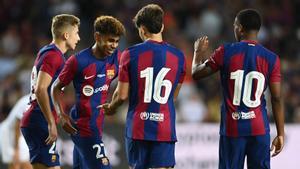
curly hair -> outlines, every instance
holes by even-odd
[[[95,32],[99,32],[101,34],[108,34],[117,36],[121,36],[125,34],[125,29],[122,23],[117,19],[111,16],[100,16],[98,17],[97,17],[94,23],[94,30]]]

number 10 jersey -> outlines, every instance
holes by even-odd
[[[228,136],[250,136],[263,135],[269,133],[269,124],[264,93],[270,83],[275,83],[280,82],[281,78],[280,69],[280,61],[278,56],[261,45],[254,41],[242,41],[237,43],[227,44],[219,47],[206,63],[209,66],[215,71],[220,70],[220,75],[223,94],[223,102],[221,108],[221,117],[220,134]]]

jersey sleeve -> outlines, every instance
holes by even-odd
[[[273,69],[270,76],[270,82],[280,82],[281,80],[280,64],[280,60],[278,56],[277,55],[275,63],[273,67]]]
[[[59,73],[59,77],[58,77],[60,81],[61,82],[65,85],[68,85],[73,79],[76,73],[77,69],[77,60],[75,56],[73,54],[66,62],[64,67],[60,74]]]
[[[217,71],[218,70],[222,67],[223,63],[224,53],[224,47],[223,45],[221,46],[215,50],[213,54],[211,56],[206,63],[206,65],[210,66],[213,70]]]
[[[183,83],[186,73],[186,61],[185,57],[183,57],[184,59],[184,63],[182,69],[182,71],[179,78],[179,82],[177,83]]]
[[[60,68],[64,61],[63,60],[59,53],[55,51],[50,51],[46,53],[45,54],[44,59],[43,59],[40,70],[47,73],[53,78],[57,70]]]
[[[130,59],[130,55],[128,50],[125,50],[122,54],[121,56],[119,68],[119,81],[122,82],[129,82],[129,67]]]
[[[117,67],[115,68],[117,68],[117,72],[116,73],[115,78],[118,77],[119,73],[119,70],[121,58],[121,53],[118,49],[117,54],[117,59],[116,63],[115,63]]]

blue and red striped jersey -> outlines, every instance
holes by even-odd
[[[72,56],[67,60],[65,66],[59,76],[59,80],[65,85],[68,85],[73,79],[73,85],[75,90],[76,98],[76,102],[71,110],[70,115],[75,122],[77,128],[78,128],[80,136],[84,137],[95,136],[102,136],[103,125],[104,115],[103,109],[96,108],[100,105],[105,103],[106,101],[109,87],[113,79],[117,78],[119,67],[119,62],[120,52],[116,49],[113,54],[102,59],[97,59],[93,54],[91,48],[87,48]]]
[[[221,117],[220,134],[223,135],[236,137],[239,136],[250,136],[261,135],[269,133],[269,123],[264,93],[270,83],[281,82],[280,61],[278,56],[261,45],[254,41],[242,41],[237,43],[227,44],[219,47],[209,59],[206,64],[210,66],[213,70],[220,70],[221,83],[223,94],[223,102],[221,108]]]
[[[31,76],[30,102],[31,106],[28,111],[25,112],[21,122],[21,127],[25,127],[42,126],[47,127],[47,123],[39,106],[36,99],[36,95],[35,93],[37,82],[38,75],[40,71],[46,72],[48,74],[52,77],[52,80],[48,88],[48,93],[50,104],[51,111],[52,111],[55,118],[57,120],[57,116],[52,102],[50,91],[51,93],[51,86],[58,76],[64,65],[65,61],[65,59],[63,53],[57,48],[55,44],[50,44],[45,46],[39,51],[36,59],[33,66]]]
[[[174,92],[178,84],[183,82],[185,74],[185,58],[183,53],[179,50],[165,42],[157,42],[148,40],[140,44],[138,44],[129,48],[122,53],[119,74],[119,82],[128,82],[130,87],[129,100],[129,105],[126,123],[126,136],[133,139],[159,141],[176,141],[175,120],[175,110],[173,98]]]

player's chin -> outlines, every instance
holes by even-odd
[[[109,56],[113,54],[114,50],[107,50],[107,53],[106,51],[107,56]]]
[[[76,46],[76,44],[72,45],[71,44],[71,49],[74,50],[75,50]]]

